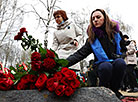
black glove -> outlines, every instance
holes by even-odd
[[[123,57],[123,59],[127,56],[125,52],[123,52],[121,56],[122,59]]]
[[[113,59],[122,58],[124,59],[126,57],[126,53],[122,53],[122,55],[117,55],[119,54],[112,53],[112,55],[111,55]]]

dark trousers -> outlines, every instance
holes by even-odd
[[[133,64],[128,64],[127,67],[125,75],[125,77],[124,81],[128,82],[124,84],[127,84],[128,87],[129,85],[131,89],[135,89],[133,88],[138,86],[137,83],[136,78],[136,74],[134,69],[135,65]]]
[[[88,85],[92,87],[98,86],[97,85],[97,74],[96,69],[94,70],[92,70],[88,72]]]
[[[109,88],[113,91],[115,92],[118,91],[121,85],[123,78],[126,67],[126,65],[125,61],[121,58],[119,58],[115,59],[112,63],[106,62],[102,62],[104,63],[99,64],[98,69],[98,75],[100,82],[99,81],[99,86],[104,86]]]
[[[136,77],[138,80],[138,69],[135,69]]]

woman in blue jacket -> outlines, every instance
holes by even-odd
[[[126,69],[126,64],[122,58],[120,58],[121,54],[123,54],[119,51],[121,50],[120,43],[121,38],[119,32],[119,28],[117,22],[114,21],[110,19],[109,18],[105,11],[101,9],[96,9],[92,13],[91,12],[90,23],[87,30],[88,38],[86,41],[85,45],[83,46],[76,52],[72,55],[70,55],[67,59],[69,62],[68,67],[71,66],[87,57],[89,54],[93,53],[94,55],[94,63],[97,67],[97,71],[99,79],[100,79],[99,86],[102,86],[110,88],[111,90],[115,92],[115,93],[118,98],[122,98],[124,96],[117,90],[119,90],[123,77],[125,69]]]

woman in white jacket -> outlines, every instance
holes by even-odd
[[[83,37],[81,30],[73,23],[70,21],[68,21],[68,18],[65,11],[63,10],[59,10],[55,11],[53,15],[57,24],[59,25],[57,25],[57,29],[54,33],[53,42],[52,47],[55,52],[56,50],[57,55],[58,53],[59,58],[63,58],[66,59],[69,55],[73,54],[77,49],[78,51],[78,49],[80,45],[80,43]],[[75,71],[80,71],[81,69],[80,70],[80,65],[78,62],[77,64],[73,65],[75,66],[69,67]]]
[[[135,45],[135,41],[133,39],[127,47],[126,45],[127,50],[126,55],[127,55],[125,59],[126,65],[127,63],[126,75],[128,82],[127,84],[130,86],[130,90],[127,92],[133,92],[134,91],[134,87],[138,87],[137,80],[136,82],[136,77],[135,73],[134,68],[137,64],[136,51]]]

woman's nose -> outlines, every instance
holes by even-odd
[[[95,18],[94,21],[97,22],[97,18]]]

